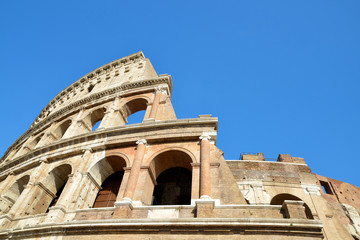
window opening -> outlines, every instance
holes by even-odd
[[[174,167],[166,170],[160,174],[156,180],[157,184],[154,189],[153,196],[152,205],[189,205],[191,202],[191,177],[192,179],[191,173],[188,169],[180,167]]]
[[[102,188],[99,192],[94,203],[93,208],[112,207],[113,207],[120,187],[124,172],[122,170],[111,175],[105,180],[101,186]]]
[[[328,182],[322,181],[320,181],[320,183],[324,192],[324,193],[329,194],[333,194],[333,193],[330,186]]]

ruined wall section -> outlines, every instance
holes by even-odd
[[[327,207],[332,210],[332,214],[339,219],[340,222],[347,227],[348,231],[358,238],[360,238],[360,188],[356,186],[341,181],[326,177],[318,175],[316,175],[318,181],[318,185],[322,188],[321,195],[327,202]]]
[[[314,219],[319,219],[323,222],[325,235],[329,239],[351,239],[351,236],[358,237],[359,207],[359,188],[350,184],[317,175],[312,172],[305,162],[303,158],[293,157],[287,154],[280,154],[276,162],[270,161],[265,161],[264,154],[260,153],[255,155],[243,155],[242,160],[228,161],[227,162],[246,200],[251,204],[272,204],[279,199],[285,200],[297,199],[303,201],[309,208]]]

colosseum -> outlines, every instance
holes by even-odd
[[[218,118],[211,115],[200,115],[195,118],[177,119],[171,100],[172,95],[172,80],[169,74],[158,75],[149,60],[140,52],[112,62],[89,73],[59,93],[41,112],[27,131],[10,146],[1,159],[0,172],[0,239],[231,239],[360,239],[360,188],[353,185],[313,173],[303,158],[280,153],[276,161],[265,161],[264,154],[243,154],[239,160],[226,160],[217,145]],[[128,116],[140,111],[144,112],[143,120],[139,123],[128,124]]]

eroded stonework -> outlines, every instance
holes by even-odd
[[[104,65],[83,77],[58,94],[42,111],[28,130],[9,148],[1,159],[0,172],[0,239],[176,239],[359,239],[360,189],[355,186],[314,174],[302,158],[281,154],[276,162],[266,162],[263,154],[243,155],[241,160],[225,160],[222,151],[216,147],[218,119],[207,114],[191,119],[177,119],[171,102],[172,80],[170,75],[157,75],[149,60],[140,52]],[[143,110],[143,119],[141,123],[127,124],[128,116]]]

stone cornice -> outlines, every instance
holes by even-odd
[[[156,86],[160,84],[166,84],[168,87],[169,95],[172,90],[172,83],[170,75],[164,75],[159,77],[150,79],[141,80],[123,84],[119,86],[105,90],[101,92],[95,93],[91,95],[66,106],[42,120],[35,125],[34,124],[21,136],[10,146],[1,159],[1,162],[6,158],[10,151],[29,137],[35,132],[46,126],[46,125],[55,121],[66,114],[71,111],[75,111],[82,106],[88,103],[103,99],[110,98],[112,99],[119,96],[122,91],[124,95],[128,93],[123,91],[126,91],[136,89],[143,87]]]
[[[140,50],[140,52],[127,56],[111,62],[100,67],[92,71],[79,79],[55,96],[49,103],[42,111],[37,118],[33,124],[34,126],[37,122],[47,110],[51,109],[51,106],[58,102],[61,102],[64,97],[74,91],[74,89],[80,88],[84,88],[84,86],[94,79],[100,77],[105,74],[108,75],[118,69],[122,66],[126,66],[130,64],[138,61],[145,58],[144,54]]]
[[[145,133],[149,136],[144,136],[149,143],[160,141],[172,141],[175,139],[193,139],[195,142],[203,132],[202,128],[212,128],[217,131],[218,118],[210,118],[206,119],[198,118],[193,119],[169,120],[166,121],[148,122],[128,125],[96,131],[60,140],[48,145],[34,149],[31,151],[7,163],[0,168],[0,179],[5,178],[10,171],[21,172],[36,165],[40,164],[39,159],[46,157],[48,157],[50,161],[68,156],[72,156],[82,154],[82,150],[85,146],[84,143],[88,142],[94,150],[101,148],[102,150],[105,145],[109,145],[114,144],[110,138],[116,138],[115,143],[134,144],[138,140],[138,136],[135,134]],[[183,129],[185,130],[172,133],[157,134],[155,136],[152,131],[169,130],[167,129]],[[94,146],[92,140],[98,139],[98,146]],[[192,129],[192,127],[199,127],[199,131],[197,132]],[[80,148],[75,144],[82,144],[82,148]],[[99,139],[104,139],[104,141],[99,141]]]
[[[58,236],[75,236],[86,232],[95,236],[100,233],[115,234],[129,233],[136,234],[149,234],[149,232],[167,232],[180,235],[188,232],[190,228],[195,236],[198,232],[215,231],[219,234],[226,234],[225,236],[242,233],[250,234],[274,236],[281,235],[297,237],[296,236],[315,238],[323,238],[322,228],[323,228],[322,222],[318,220],[288,219],[260,218],[256,219],[242,218],[203,218],[179,218],[177,219],[161,219],[157,220],[151,219],[113,219],[91,220],[85,220],[54,224],[40,225],[36,226],[32,225],[21,228],[4,230],[0,232],[0,239],[31,237]],[[176,229],[175,233],[170,231]],[[91,209],[91,211],[96,211],[96,209]]]

